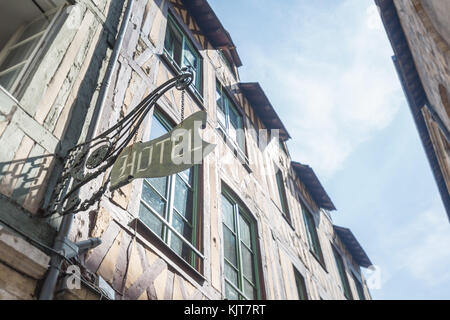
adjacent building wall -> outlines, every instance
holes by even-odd
[[[414,61],[414,66],[417,71],[426,96],[422,111],[422,116],[425,122],[437,161],[438,168],[434,169],[441,172],[437,175],[442,177],[443,181],[440,186],[441,194],[447,213],[450,218],[450,202],[449,198],[450,182],[450,150],[449,146],[450,116],[450,10],[448,1],[408,0],[394,0],[393,2],[405,36]],[[396,41],[392,35],[394,31],[388,30],[392,40]],[[385,6],[389,1],[380,1]],[[385,15],[385,20],[392,19]]]

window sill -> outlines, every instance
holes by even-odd
[[[249,165],[249,161],[246,155],[241,151],[239,147],[237,147],[235,143],[231,138],[223,129],[219,124],[216,128],[219,134],[223,139],[225,143],[231,150],[233,154],[239,161],[249,173],[253,173]]]
[[[315,259],[321,266],[326,273],[328,273],[327,269],[325,265],[324,261],[323,261],[319,258],[315,252],[310,249],[309,250],[309,251],[311,254]]]
[[[159,54],[160,59],[164,62],[165,66],[176,75],[180,75],[181,74],[181,70],[171,58],[167,56],[166,52],[165,54],[165,49],[162,50],[164,50],[162,54]],[[193,85],[191,85],[185,89],[188,93],[203,110],[205,110],[203,97],[201,93],[191,87]]]
[[[156,246],[163,254],[169,262],[172,262],[180,269],[185,272],[201,285],[206,281],[206,278],[198,271],[187,262],[174,251],[159,237],[150,229],[138,218],[136,218],[130,221],[129,226],[136,230],[142,237]],[[205,262],[203,260],[202,264]]]

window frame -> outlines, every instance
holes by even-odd
[[[344,295],[347,300],[354,300],[353,296],[346,270],[345,264],[341,254],[337,248],[332,244],[331,245],[332,249],[335,262],[335,263],[339,277],[340,278],[343,292]]]
[[[309,300],[306,283],[305,277],[294,267],[294,274],[297,291],[298,296],[299,300]],[[300,285],[299,287],[299,283],[300,281]]]
[[[167,14],[167,20],[166,29],[163,42],[163,54],[178,73],[181,73],[181,69],[183,68],[185,45],[194,53],[199,62],[198,66],[198,70],[194,70],[195,72],[194,76],[194,80],[188,88],[191,89],[195,96],[203,102],[203,92],[204,88],[203,71],[203,58],[196,46],[195,47],[194,42],[188,34],[180,25],[176,18],[176,14],[169,10]],[[180,55],[181,65],[176,61],[171,52],[168,51],[166,47],[166,42],[168,35],[169,30],[172,30],[172,33],[177,33],[181,38],[181,51]],[[198,88],[196,82],[198,79]]]
[[[234,76],[232,77],[236,77],[234,65],[228,58],[224,52],[224,49],[217,49],[220,59],[222,59],[224,64],[225,64],[230,73]]]
[[[216,79],[216,114],[217,122],[221,131],[223,132],[230,141],[235,149],[247,160],[246,152],[247,148],[247,145],[245,129],[245,117],[238,106],[236,104],[234,100],[226,89],[218,79]],[[231,136],[229,132],[229,128],[231,124],[230,115],[230,110],[234,110],[232,111],[239,116],[240,121],[242,128],[241,138],[243,143],[242,147],[239,142],[239,137],[237,134],[235,139]],[[218,115],[219,111],[219,106],[217,102],[217,95],[220,94],[222,101],[228,101],[224,106],[224,117],[225,123],[222,123],[219,119]]]
[[[203,275],[204,259],[204,255],[201,251],[202,243],[202,226],[200,205],[199,203],[200,199],[199,195],[200,191],[200,171],[201,169],[199,165],[195,165],[190,169],[193,170],[192,182],[187,181],[181,173],[177,173],[166,177],[166,192],[164,196],[149,182],[147,178],[143,179],[141,193],[139,200],[138,218],[145,227],[162,242],[166,245],[167,248],[195,270]],[[187,240],[184,235],[179,233],[172,224],[174,215],[182,216],[174,206],[174,201],[176,197],[175,188],[178,176],[188,187],[192,192],[192,223],[189,225],[189,221],[182,217],[184,227],[186,224],[192,228],[192,241]],[[147,202],[143,198],[144,185],[151,189],[158,197],[162,198],[164,205],[164,211],[163,216]],[[161,234],[159,234],[148,225],[141,217],[141,206],[144,206],[155,218],[161,222]],[[188,261],[171,246],[171,235],[173,234],[182,241],[182,246],[187,245],[190,250],[190,257]],[[155,109],[152,116],[152,124],[149,129],[152,130],[153,121],[158,120],[164,128],[170,131],[174,126],[162,111]]]
[[[238,288],[226,278],[225,271],[223,274],[223,296],[227,299],[225,295],[226,293],[225,286],[228,284],[233,290],[237,291],[239,298],[238,300],[244,300],[251,301],[244,292],[243,285],[244,281],[251,282],[244,275],[242,263],[242,251],[241,247],[242,243],[241,239],[239,218],[242,216],[244,220],[249,223],[250,229],[250,238],[253,249],[249,248],[244,242],[243,244],[248,250],[252,251],[253,257],[253,269],[255,280],[253,284],[251,283],[256,291],[256,298],[253,300],[260,300],[262,296],[261,278],[260,274],[259,261],[260,254],[257,239],[257,222],[248,211],[234,195],[227,189],[223,189],[221,195],[221,201],[225,198],[232,204],[233,210],[233,218],[235,231],[231,230],[226,224],[223,217],[223,201],[221,206],[222,224],[222,233],[226,227],[235,236],[236,244],[235,248],[237,261],[237,270],[233,265],[225,256],[225,242],[223,242],[223,265],[228,264],[237,272],[238,282]]]
[[[355,284],[356,290],[360,301],[361,300],[367,300],[365,296],[363,284],[362,283],[356,275],[354,271],[352,269],[351,274],[351,275]]]
[[[26,58],[21,58],[22,61],[0,72],[0,77],[8,73],[20,68],[20,70],[9,88],[1,87],[17,99],[20,99],[25,87],[31,75],[35,65],[38,61],[40,56],[48,49],[45,44],[48,40],[49,35],[53,32],[56,23],[61,16],[63,9],[67,6],[67,2],[64,3],[40,14],[40,16],[25,24],[23,24],[15,31],[6,44],[0,51],[0,66],[7,57],[10,51],[35,39],[39,38]],[[41,19],[46,19],[50,21],[42,30],[24,39],[20,40],[20,38],[26,30],[27,27],[40,20]],[[46,16],[48,15],[53,15],[49,20]]]
[[[307,234],[307,239],[309,247],[309,250],[311,253],[326,271],[326,267],[319,235],[317,231],[317,227],[315,221],[314,216],[303,202],[304,201],[300,200],[300,206],[302,213],[303,218],[305,227]]]
[[[291,218],[288,199],[285,185],[284,181],[284,177],[283,173],[281,169],[275,165],[274,164],[275,172],[275,178],[277,185],[278,193],[281,207],[280,208],[283,216],[289,223],[290,224],[292,223]]]

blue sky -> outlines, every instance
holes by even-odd
[[[338,209],[332,214],[335,224],[350,228],[381,272],[381,288],[370,290],[374,299],[450,299],[450,226],[416,129],[391,60],[392,50],[372,0],[244,0],[209,0],[210,4],[235,42],[244,65],[240,69],[241,82],[259,81],[292,136],[288,144],[292,159],[312,166]]]

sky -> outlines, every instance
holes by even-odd
[[[259,82],[292,137],[288,144],[290,154],[293,160],[310,165],[318,176],[337,208],[332,214],[334,223],[351,229],[378,270],[377,276],[380,281],[371,291],[373,299],[450,299],[450,226],[412,117],[391,59],[393,52],[373,0],[208,0],[211,6],[233,39],[243,63],[239,70],[241,82]],[[375,275],[363,270],[369,278]]]

